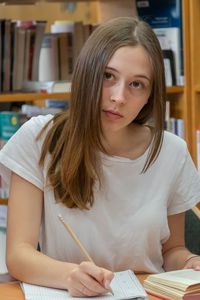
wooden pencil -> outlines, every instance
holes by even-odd
[[[68,224],[64,221],[63,217],[62,217],[59,213],[58,218],[64,226],[65,228],[71,236],[72,238],[78,246],[82,252],[85,256],[87,260],[93,263],[94,263],[94,262],[86,250],[76,236],[72,231]],[[111,286],[109,290],[114,296],[113,290],[112,292]]]

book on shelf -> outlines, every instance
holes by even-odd
[[[25,42],[25,28],[16,26],[14,40],[15,38],[14,45],[14,54],[13,73],[13,91],[16,91],[21,89],[23,80],[24,72],[24,62]]]
[[[60,71],[60,77],[59,79],[69,79],[69,74],[73,73],[72,72],[73,66],[80,52],[85,40],[85,35],[84,26],[85,26],[82,21],[73,22],[73,23],[68,21],[64,22],[55,21],[55,23],[51,25],[51,32],[53,33],[57,33],[59,37],[58,36],[59,44],[59,55],[60,65],[59,63]],[[70,70],[65,71],[62,69],[66,68],[62,66],[62,63],[67,63],[63,61],[65,60],[68,61],[68,69]],[[68,59],[63,57],[62,56],[61,52],[64,52],[65,50],[65,57],[67,53],[68,55]],[[67,36],[67,43],[64,44],[64,32]],[[69,65],[72,64],[72,66]],[[71,59],[71,64],[70,62]],[[63,77],[64,74],[64,78]]]
[[[62,109],[61,108],[49,107],[37,106],[33,105],[23,104],[21,107],[21,112],[27,116],[29,118],[34,117],[32,116],[45,115],[50,114],[54,115],[62,111]]]
[[[72,75],[72,66],[73,62],[72,47],[72,36],[71,32],[67,32],[63,33],[59,33],[58,36],[58,42],[59,68],[59,79],[62,80],[70,80]]]
[[[108,294],[97,296],[91,299],[99,300],[106,299],[120,300],[127,299],[139,299],[141,300],[148,299],[147,295],[143,287],[135,275],[131,270],[127,270],[122,272],[115,272],[113,280],[111,282],[111,287],[115,295]],[[23,291],[26,299],[57,299],[62,300],[73,299],[70,295],[67,290],[63,290],[59,289],[45,287],[29,284],[22,282],[21,285]],[[82,297],[81,299],[89,299],[91,298],[86,298]]]
[[[40,53],[39,62],[39,81],[52,81],[59,80],[59,62],[58,41],[58,35],[56,34],[49,33],[45,33],[43,38],[42,45]]]
[[[169,131],[174,134],[175,134],[183,139],[184,139],[184,121],[183,119],[179,119],[170,117],[170,118],[165,120],[165,130]]]
[[[69,108],[69,101],[65,100],[53,99],[46,99],[45,102],[45,106],[48,108],[52,108],[67,109]]]
[[[144,281],[144,287],[147,293],[154,295],[162,299],[185,300],[200,300],[200,272],[192,269],[183,269],[183,270],[164,272],[164,273],[149,275]]]
[[[5,231],[7,226],[7,205],[0,205],[0,231]],[[2,187],[0,187],[0,198],[5,198],[2,192]]]
[[[3,20],[2,25],[2,33],[1,31],[2,37],[2,90],[3,92],[7,92],[10,91],[10,75],[11,57],[11,20],[7,19],[9,20]]]
[[[19,117],[18,113],[14,112],[5,111],[1,112],[0,113],[0,150],[17,130],[18,130],[19,126]],[[9,191],[9,187],[7,183],[5,182],[1,176],[0,177],[0,198],[8,198]]]
[[[74,22],[73,21],[65,20],[60,20],[58,21],[58,20],[53,22],[55,23],[51,25],[51,33],[61,33],[70,32],[72,33],[74,29],[73,30],[74,25]]]
[[[31,92],[48,93],[70,93],[71,89],[71,82],[69,81],[33,81],[27,80],[29,81],[24,81],[22,87],[22,91],[27,92]]]
[[[165,120],[168,121],[170,117],[170,101],[167,100],[166,103],[165,116]]]
[[[73,63],[75,64],[81,50],[83,46],[85,41],[84,38],[84,26],[82,21],[78,21],[80,22],[76,22],[74,23],[73,40],[72,38],[73,44],[72,42],[73,48]]]
[[[166,28],[155,28],[153,29],[160,43],[162,50],[172,50],[173,54],[174,60],[175,69],[176,85],[183,85],[180,78],[181,78],[181,66],[180,47],[180,29],[177,27],[168,27]]]
[[[51,26],[51,33],[55,33],[58,34],[58,46],[59,66],[59,80],[70,80],[71,78],[73,67],[73,54],[72,43],[72,39],[74,28],[74,23],[73,21],[69,21],[65,20],[67,21],[55,21]]]
[[[26,32],[25,33],[25,39],[24,62],[23,79],[24,80],[32,79],[31,78],[32,71],[33,53],[34,42],[35,36],[34,38],[35,33],[35,29],[31,28],[27,28]]]
[[[183,53],[183,44],[182,21],[182,0],[162,0],[162,5],[160,5],[160,0],[147,0],[149,1],[136,0],[136,4],[137,10],[139,17],[151,25],[153,29],[158,29],[154,32],[159,32],[160,40],[162,35],[162,41],[161,45],[163,49],[170,49],[174,52],[176,71],[176,85],[184,85],[184,76]],[[164,35],[166,36],[166,42],[163,41]],[[161,29],[165,29],[165,31],[161,31]],[[163,43],[166,46],[163,48]],[[169,35],[174,34],[171,36]]]
[[[170,49],[164,49],[163,52],[164,63],[165,73],[166,86],[172,86],[176,85],[175,67],[174,54],[172,50]]]
[[[0,112],[0,142],[1,149],[4,145],[17,130],[18,130],[19,126],[19,114],[16,112],[2,111],[4,112]]]
[[[35,24],[36,27],[35,32],[35,41],[34,45],[33,56],[31,80],[33,80],[35,81],[39,79],[39,61],[40,53],[42,45],[43,37],[45,33],[46,23],[48,22],[44,21],[36,21]]]

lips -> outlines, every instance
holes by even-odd
[[[116,120],[122,118],[123,116],[118,112],[110,110],[103,110],[104,114],[105,112],[106,117],[112,120]]]

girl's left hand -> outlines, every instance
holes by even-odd
[[[182,269],[193,269],[197,271],[200,271],[200,256],[196,255],[191,255],[185,262],[184,268]]]

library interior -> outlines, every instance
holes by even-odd
[[[163,56],[166,88],[166,106],[164,126],[164,130],[178,136],[185,141],[193,162],[200,175],[200,41],[199,37],[200,23],[200,0],[80,0],[0,0],[0,149],[2,149],[8,141],[18,130],[22,126],[33,117],[50,114],[54,116],[70,109],[71,81],[75,64],[83,46],[91,34],[103,23],[118,17],[135,17],[148,23],[152,28],[160,44]],[[10,276],[6,264],[6,245],[7,213],[9,194],[9,186],[0,172],[0,299],[24,299],[24,295],[18,281]],[[200,196],[197,204],[185,212],[185,245],[195,256],[200,255]],[[133,278],[143,285],[148,274],[142,274]],[[153,292],[147,290],[149,299],[157,299]],[[140,298],[147,299],[146,291],[141,290]],[[56,299],[45,291],[47,297],[42,299]],[[164,299],[183,299],[173,296]],[[200,299],[200,288],[196,299]],[[128,275],[122,274],[127,281]],[[197,283],[200,287],[200,276]],[[129,299],[124,296],[120,299]],[[126,285],[122,289],[127,289]]]

